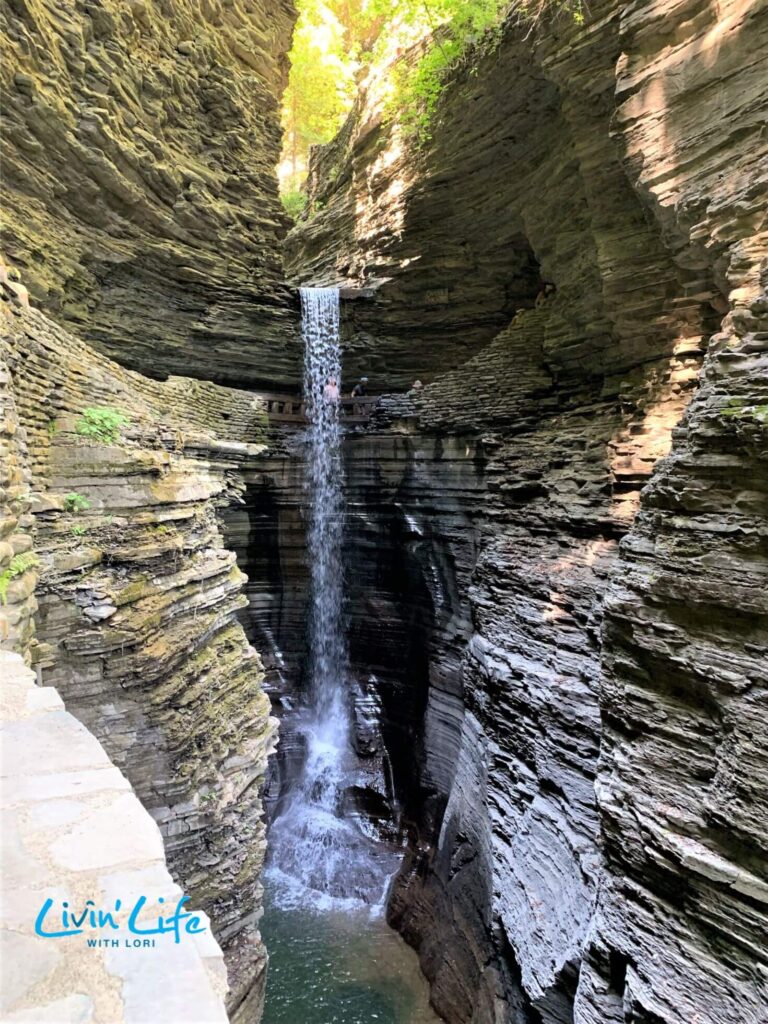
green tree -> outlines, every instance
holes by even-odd
[[[293,216],[302,206],[297,196],[305,179],[310,146],[330,141],[341,126],[355,98],[358,77],[365,66],[386,70],[393,88],[386,108],[391,119],[400,123],[407,135],[428,140],[439,98],[452,69],[467,59],[475,47],[493,45],[500,37],[500,28],[506,16],[513,13],[523,21],[537,21],[545,11],[565,11],[578,22],[583,21],[583,0],[324,0],[298,0],[299,16],[290,53],[291,69],[283,107],[284,147],[280,168],[281,192],[292,197],[285,204]],[[429,40],[416,60],[399,59],[425,40]]]
[[[299,16],[289,57],[291,66],[288,85],[284,95],[283,110],[284,144],[280,172],[283,193],[295,191],[303,183],[310,146],[327,142],[336,134],[351,106],[355,95],[355,75],[357,64],[346,28],[335,12],[333,4],[325,4],[318,0],[304,0],[299,5]],[[354,5],[351,1],[345,6],[349,8],[347,16],[354,17]]]

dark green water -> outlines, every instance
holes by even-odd
[[[261,931],[269,951],[269,961],[266,1006],[262,1024],[439,1024],[439,1019],[429,1007],[427,984],[420,972],[416,955],[386,923],[382,917],[371,918],[369,910],[317,910],[281,908],[267,888]]]

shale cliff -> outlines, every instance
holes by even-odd
[[[255,396],[209,382],[295,384],[299,363],[295,301],[282,279],[281,241],[288,225],[278,200],[274,169],[280,146],[278,109],[295,12],[288,2],[165,0],[160,4],[9,2],[3,4],[3,253],[12,269],[2,269],[2,499],[0,505],[3,646],[25,655],[44,683],[56,687],[71,712],[95,735],[158,823],[173,879],[207,912],[228,959],[230,1011],[251,1020],[260,1016],[266,958],[258,931],[265,838],[259,787],[276,737],[259,660],[237,619],[244,579],[220,532],[220,511],[241,498],[241,467],[264,449],[264,408]],[[117,418],[118,428],[88,433],[87,410]]]
[[[159,3],[78,0],[64,9],[54,0],[6,0],[0,7],[2,23],[3,251],[20,271],[35,303],[123,364],[157,377],[176,372],[240,385],[258,380],[292,385],[297,377],[300,357],[292,298],[283,281],[280,244],[288,224],[278,201],[274,170],[280,147],[278,105],[286,74],[294,12],[289,0],[265,4],[248,0],[163,0]]]
[[[442,99],[430,144],[418,150],[383,120],[375,82],[336,141],[315,155],[308,218],[288,239],[292,272],[303,279],[356,286],[361,300],[347,304],[349,370],[369,373],[374,390],[400,390],[419,376],[428,386],[382,402],[377,423],[348,437],[348,472],[355,497],[352,612],[358,656],[391,681],[390,722],[397,780],[413,825],[409,858],[390,903],[390,918],[419,950],[436,1006],[448,1021],[757,1022],[766,1003],[765,806],[765,730],[755,710],[765,697],[765,657],[766,148],[762,121],[768,100],[768,12],[764,3],[592,4],[584,27],[560,18],[532,30],[510,24],[493,54],[478,55],[472,75],[459,71]],[[361,575],[360,566],[376,547],[376,569]]]
[[[261,895],[260,872],[265,846],[259,789],[276,733],[261,686],[261,663],[236,619],[244,577],[222,544],[217,510],[238,496],[238,465],[263,449],[264,412],[252,395],[175,377],[161,384],[121,368],[46,319],[39,311],[17,309],[5,322],[4,354],[14,387],[16,407],[34,491],[29,495],[34,521],[34,569],[13,582],[9,595],[16,604],[29,593],[36,573],[36,634],[30,653],[45,683],[55,686],[71,711],[101,742],[160,826],[170,869],[192,899],[208,912],[229,958],[231,1004],[250,998],[257,1008],[262,993],[264,958],[257,931]],[[115,411],[127,421],[112,437],[83,434],[83,413],[92,408]]]

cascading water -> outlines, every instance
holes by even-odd
[[[309,513],[308,546],[311,575],[311,602],[309,622],[310,676],[311,695],[318,720],[323,722],[331,740],[345,741],[348,723],[346,700],[347,650],[342,618],[343,590],[342,552],[344,501],[344,472],[341,451],[341,429],[339,419],[339,395],[341,371],[339,296],[337,288],[315,289],[303,288],[301,294],[305,351],[304,378],[305,409],[310,422],[307,479],[310,500]]]
[[[308,699],[297,723],[307,750],[299,778],[283,780],[291,788],[280,797],[283,810],[270,827],[265,913],[260,925],[271,956],[264,1024],[329,1024],[332,1020],[348,1024],[436,1024],[415,953],[386,924],[381,914],[387,883],[402,857],[395,843],[383,840],[370,819],[359,809],[357,796],[376,775],[375,792],[386,792],[386,755],[374,755],[369,714],[377,706],[374,678],[363,687],[351,677],[343,609],[344,597],[343,552],[345,503],[339,399],[341,381],[338,292],[334,289],[301,289],[305,354],[304,394],[309,423],[306,448],[308,516],[307,547],[311,581],[308,626]]]
[[[285,809],[270,827],[270,873],[285,901],[292,904],[337,905],[339,901],[375,903],[382,900],[387,880],[397,863],[395,852],[366,833],[364,820],[357,812],[350,796],[358,764],[350,742],[350,681],[343,611],[344,590],[342,553],[344,522],[344,472],[341,447],[342,429],[339,420],[339,396],[341,377],[339,290],[305,288],[301,290],[303,335],[305,347],[304,396],[309,423],[307,452],[308,538],[307,546],[311,581],[308,630],[310,699],[306,722],[302,729],[308,750],[303,770],[284,803]]]

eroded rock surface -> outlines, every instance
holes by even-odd
[[[38,609],[34,592],[39,561],[33,550],[34,534],[34,518],[31,512],[32,478],[25,431],[20,424],[13,388],[13,383],[4,348],[0,346],[0,492],[3,496],[0,500],[0,649],[14,651],[29,659],[34,640],[34,613]],[[4,294],[0,307],[1,324],[5,325],[6,317],[21,316],[21,306],[9,304],[9,294]]]
[[[390,918],[419,951],[436,1007],[450,1024],[734,1024],[761,1024],[766,999],[765,696],[766,154],[768,20],[764,1],[594,2],[582,27],[561,16],[530,33],[511,23],[472,76],[459,71],[443,97],[431,143],[421,151],[383,123],[375,85],[313,167],[311,214],[289,239],[289,271],[299,279],[347,284],[345,374],[370,376],[374,391],[391,391],[370,423],[346,432],[350,653],[360,681],[377,692],[395,792],[412,841],[390,904]],[[249,395],[177,378],[155,383],[103,359],[32,310],[14,284],[7,356],[16,396],[0,440],[11,455],[0,541],[25,546],[35,530],[41,566],[14,580],[8,614],[12,644],[24,646],[130,777],[161,825],[175,872],[224,929],[241,1020],[260,1012],[242,997],[263,963],[261,946],[246,943],[258,910],[263,834],[257,790],[273,735],[260,670],[236,616],[267,661],[272,691],[287,709],[282,761],[302,757],[290,728],[291,688],[302,673],[306,592],[301,443],[289,428],[269,431]],[[275,98],[290,12],[209,2],[200,35],[195,4],[76,6],[69,31],[48,4],[10,2],[8,45],[20,67],[7,79],[12,223],[8,242],[33,296],[109,352],[157,376],[182,371],[223,381],[295,384],[299,374],[293,314],[276,255],[284,224],[274,202]],[[132,419],[117,441],[99,446],[76,432],[84,408],[119,405]],[[226,504],[228,541],[252,576],[247,587],[221,537],[219,511]],[[91,506],[78,512],[66,496],[82,494]],[[33,523],[28,513],[30,485],[39,493]],[[36,648],[29,618],[40,601]],[[55,267],[38,250],[49,236]]]
[[[79,0],[63,10],[57,0],[9,0],[3,4],[3,249],[20,271],[34,301],[123,364],[160,377],[177,372],[236,384],[266,380],[286,386],[297,379],[300,356],[293,299],[283,281],[280,243],[289,223],[279,204],[274,170],[280,147],[278,104],[287,73],[286,55],[295,16],[290,0],[266,4],[249,0],[178,0],[86,3]]]
[[[26,435],[34,499],[38,569],[35,661],[45,682],[56,686],[70,710],[98,737],[161,828],[170,868],[179,883],[209,915],[228,956],[232,1007],[249,998],[249,1013],[259,1014],[265,959],[257,928],[261,897],[260,873],[265,847],[259,787],[276,734],[262,686],[261,662],[236,619],[244,578],[222,540],[217,512],[243,489],[237,467],[263,449],[264,409],[252,395],[186,379],[151,381],[102,357],[34,309],[7,320],[5,347],[19,418]],[[87,408],[108,408],[129,419],[109,440],[82,435],[82,415]]]
[[[598,789],[605,841],[606,869],[576,1007],[576,1021],[763,1021],[768,1003],[768,874],[766,870],[766,666],[768,659],[765,535],[768,427],[768,304],[766,147],[760,111],[766,111],[768,18],[764,4],[724,5],[718,19],[695,14],[671,41],[659,5],[629,7],[622,22],[622,40],[628,56],[618,70],[616,127],[625,141],[630,179],[649,197],[678,263],[711,267],[728,299],[729,312],[710,341],[698,391],[675,435],[672,453],[660,463],[646,491],[608,595],[603,665],[603,736]],[[660,130],[657,119],[660,102],[666,111]]]
[[[383,401],[378,423],[347,442],[350,487],[358,486],[360,555],[384,547],[378,571],[366,580],[355,563],[353,617],[375,659],[387,636],[398,651],[428,650],[421,669],[388,665],[402,692],[421,675],[421,696],[399,704],[403,732],[418,751],[410,772],[419,782],[410,859],[389,905],[392,919],[419,950],[437,1007],[449,1021],[628,1021],[712,1024],[759,1019],[765,996],[764,838],[766,817],[760,796],[766,730],[755,718],[764,694],[763,532],[766,152],[760,126],[767,88],[765,4],[605,4],[592,5],[583,29],[561,19],[526,38],[514,26],[472,77],[459,74],[442,101],[430,146],[416,154],[382,123],[375,90],[362,102],[338,140],[316,157],[312,190],[318,209],[290,238],[291,264],[319,282],[348,281],[369,298],[347,303],[350,374],[365,372],[384,390],[426,378],[425,389]],[[546,280],[556,291],[533,301]],[[675,429],[698,386],[696,404]]]

